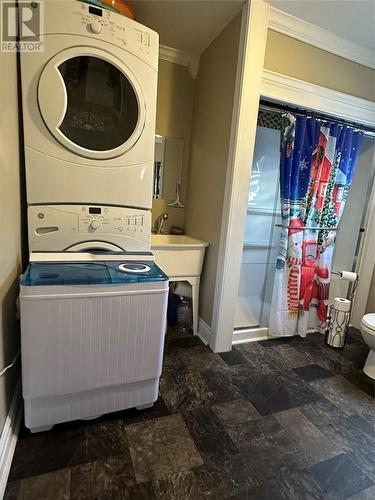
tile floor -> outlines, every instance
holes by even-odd
[[[23,500],[79,500],[155,499],[172,500],[229,499],[284,500],[351,499],[362,500],[375,498],[375,426],[374,383],[361,371],[367,352],[359,333],[353,330],[343,352],[324,347],[322,335],[314,334],[305,339],[294,338],[239,345],[229,353],[216,356],[196,338],[171,331],[167,335],[159,399],[152,409],[139,412],[132,410],[104,416],[100,420],[57,425],[49,432],[33,435],[23,428],[16,449],[5,498]]]

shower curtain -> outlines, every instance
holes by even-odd
[[[279,248],[277,259],[269,329],[269,335],[274,337],[299,335],[305,338],[308,328],[313,327],[323,332],[326,321],[330,280],[331,265],[335,242],[336,228],[342,215],[357,162],[363,138],[363,133],[345,125],[334,122],[323,122],[315,118],[285,112],[282,116],[281,136],[280,183],[282,226]]]

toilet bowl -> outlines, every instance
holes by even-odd
[[[370,377],[375,380],[375,313],[371,313],[366,315],[362,318],[361,327],[362,337],[370,349],[369,353],[364,366],[363,371]]]

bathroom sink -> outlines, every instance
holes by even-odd
[[[155,234],[151,234],[151,248],[155,256],[155,262],[172,280],[176,281],[176,278],[200,276],[202,269],[205,250],[208,245],[207,242],[185,235]]]

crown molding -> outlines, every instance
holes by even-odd
[[[325,114],[340,117],[343,119],[375,128],[375,102],[353,96],[284,75],[269,70],[263,69],[261,93],[262,97],[274,101],[288,103],[305,109],[309,109],[321,112]]]
[[[187,67],[187,68],[193,79],[195,79],[197,75],[199,67],[199,57],[196,56],[187,52],[163,45],[159,45],[159,59],[165,60],[173,63],[181,65]]]
[[[349,60],[370,68],[375,69],[375,54],[370,48],[357,44],[339,36],[326,29],[313,24],[289,14],[275,8],[271,6],[269,20],[269,29],[283,34],[319,48]]]

